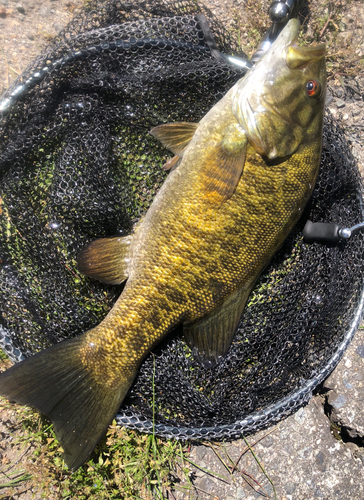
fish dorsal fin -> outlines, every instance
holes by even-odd
[[[198,123],[182,122],[174,122],[176,123],[162,124],[153,128],[150,132],[153,136],[160,140],[162,144],[176,155],[182,156],[185,149],[187,147],[199,125]]]
[[[103,238],[95,240],[81,250],[77,257],[77,266],[79,271],[85,275],[91,277],[108,284],[119,284],[125,281],[128,277],[128,266],[130,258],[130,254],[132,235],[123,237]]]
[[[198,321],[184,326],[184,335],[186,342],[197,355],[203,364],[208,367],[213,366],[220,361],[228,352],[246,302],[252,287],[244,285],[227,298],[224,302],[209,314]]]
[[[212,148],[203,160],[201,167],[201,178],[202,186],[201,190],[204,201],[215,204],[221,204],[232,196],[238,184],[243,172],[248,145],[248,140],[244,130],[240,128],[238,124],[232,124],[226,130],[221,140],[216,146]]]

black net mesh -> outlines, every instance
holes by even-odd
[[[166,176],[161,166],[171,155],[147,132],[162,122],[198,121],[243,74],[214,56],[204,21],[197,13],[206,14],[220,50],[229,53],[235,45],[205,8],[194,3],[161,1],[150,5],[140,1],[128,3],[94,1],[66,28],[0,101],[0,330],[0,344],[15,362],[59,341],[81,334],[100,322],[115,302],[122,288],[100,284],[77,273],[75,259],[80,249],[93,239],[127,232],[147,209]],[[321,171],[311,203],[299,223],[256,286],[243,315],[231,349],[222,363],[211,369],[202,368],[176,329],[146,358],[117,418],[121,424],[151,430],[154,410],[156,429],[162,435],[182,437],[227,437],[254,430],[285,415],[308,399],[313,389],[336,365],[354,330],[362,307],[363,269],[363,238],[361,233],[333,247],[303,243],[302,230],[305,220],[336,222],[348,228],[363,220],[361,185],[355,162],[338,126],[326,116]]]

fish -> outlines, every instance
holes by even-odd
[[[319,170],[326,85],[325,44],[303,47],[298,45],[299,22],[292,18],[260,61],[226,93],[198,123],[186,122],[159,124],[150,133],[175,155],[166,167],[170,172],[144,217],[129,236],[97,239],[82,249],[77,259],[79,270],[86,275],[106,283],[126,283],[116,303],[99,325],[77,337],[57,344],[19,363],[0,374],[0,394],[12,401],[37,408],[53,422],[56,435],[64,451],[64,460],[70,469],[76,469],[86,461],[117,412],[136,376],[144,358],[162,338],[176,326],[182,324],[186,341],[203,361],[212,365],[218,363],[228,351],[248,297],[258,277],[280,247],[298,220],[312,193]]]

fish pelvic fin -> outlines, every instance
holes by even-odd
[[[198,123],[182,122],[174,122],[176,123],[162,124],[153,128],[150,132],[156,138],[168,149],[178,156],[182,157],[184,151],[191,141],[193,136],[199,125]]]
[[[20,404],[34,407],[50,418],[54,426],[55,433],[64,451],[64,460],[70,469],[76,469],[86,461],[98,442],[104,435],[108,426],[114,417],[136,374],[135,372],[117,387],[110,387],[96,380],[89,368],[83,365],[81,361],[80,350],[83,343],[81,336],[55,345],[17,364],[0,374],[0,394],[10,400]]]
[[[130,260],[130,254],[131,248],[132,234],[124,237],[102,238],[95,240],[81,250],[77,257],[77,268],[82,274],[108,284],[119,284],[125,281],[128,277],[128,267]]]
[[[184,325],[184,336],[187,343],[204,366],[211,367],[221,362],[223,358],[229,350],[243,311],[248,297],[252,288],[245,285],[226,298],[224,302],[210,313],[196,322],[190,324]]]
[[[229,126],[221,140],[216,146],[211,149],[205,157],[201,166],[201,178],[202,186],[201,190],[204,202],[211,204],[219,205],[229,199],[233,194],[238,184],[243,173],[248,147],[248,140],[244,131],[235,123]]]

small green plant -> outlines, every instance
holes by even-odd
[[[189,481],[190,466],[184,460],[187,449],[183,443],[173,440],[167,440],[151,435],[144,434],[118,426],[114,420],[108,430],[107,434],[97,447],[90,460],[74,472],[70,471],[64,463],[62,456],[63,451],[54,433],[52,425],[49,420],[32,409],[25,407],[18,407],[17,413],[21,421],[21,434],[17,439],[23,450],[31,446],[33,450],[24,463],[27,470],[17,471],[6,477],[0,488],[8,488],[15,487],[23,481],[29,481],[30,488],[39,493],[45,498],[54,498],[54,494],[63,499],[121,499],[162,500],[169,498],[168,494],[179,482],[185,486]],[[14,408],[8,403],[4,402],[4,408]]]
[[[30,480],[30,487],[41,494],[43,498],[53,498],[72,499],[121,499],[162,500],[169,498],[169,493],[179,482],[189,489],[189,462],[185,462],[186,446],[178,441],[158,438],[154,432],[150,435],[141,433],[118,426],[114,420],[105,437],[99,444],[88,462],[74,472],[69,471],[62,458],[62,448],[55,435],[50,421],[31,408],[18,406],[16,411],[21,422],[16,430],[23,429],[17,439],[22,448],[32,447],[33,451],[27,459],[27,471],[21,471],[22,474],[7,479],[0,487],[11,488],[21,482]],[[0,400],[1,407],[8,410],[16,408],[4,400]],[[152,382],[154,395],[154,375]]]
[[[25,469],[7,475],[0,486],[7,493],[27,481],[27,487],[42,498],[53,499],[104,500],[165,500],[173,497],[173,490],[200,491],[192,483],[190,478],[195,468],[220,481],[229,482],[229,477],[224,477],[190,460],[188,444],[173,440],[168,440],[157,437],[154,433],[149,435],[121,427],[114,421],[109,428],[105,437],[99,444],[88,462],[74,472],[70,471],[64,463],[62,456],[63,451],[54,433],[52,425],[49,420],[31,408],[14,406],[0,398],[0,408],[16,409],[18,421],[18,428],[13,427],[12,431],[22,450],[32,449],[26,458],[22,458],[22,463]],[[238,467],[238,463],[243,453],[250,452],[259,440],[244,449],[237,462],[231,459],[223,444],[213,443],[200,443],[212,448],[231,476],[236,472],[241,475],[254,491],[263,497],[270,498],[262,486],[250,475]],[[261,468],[259,460],[254,456]],[[225,453],[226,459],[221,457]],[[270,482],[266,472],[262,469]]]
[[[8,359],[8,357],[3,350],[0,349],[0,361],[7,361]]]
[[[0,482],[0,490],[6,488],[12,488],[20,485],[21,484],[30,480],[32,476],[24,470],[17,470],[8,472],[1,470],[0,473],[4,482]]]
[[[14,411],[18,423],[12,425],[11,431],[21,448],[24,470],[10,472],[11,468],[7,465],[7,473],[3,473],[4,479],[0,487],[8,493],[24,483],[31,489],[43,498],[57,499],[102,500],[132,499],[143,500],[163,500],[173,497],[173,490],[179,489],[188,490],[199,490],[190,480],[193,469],[197,469],[225,483],[230,480],[189,460],[189,449],[186,444],[175,440],[162,439],[156,436],[154,430],[155,397],[154,390],[154,371],[153,369],[152,387],[153,431],[150,435],[120,427],[115,420],[109,428],[105,437],[99,444],[88,462],[74,472],[70,471],[65,464],[62,457],[63,450],[54,433],[53,426],[49,420],[31,408],[15,406],[0,398],[0,410]],[[230,464],[226,463],[221,457],[218,450],[219,444],[214,446],[204,443],[212,448],[231,476],[235,470],[241,473],[253,490],[269,498],[257,481],[248,474],[239,470],[226,451],[222,448]],[[7,360],[7,356],[0,350],[1,359]],[[249,449],[253,453],[249,444],[244,453]]]

